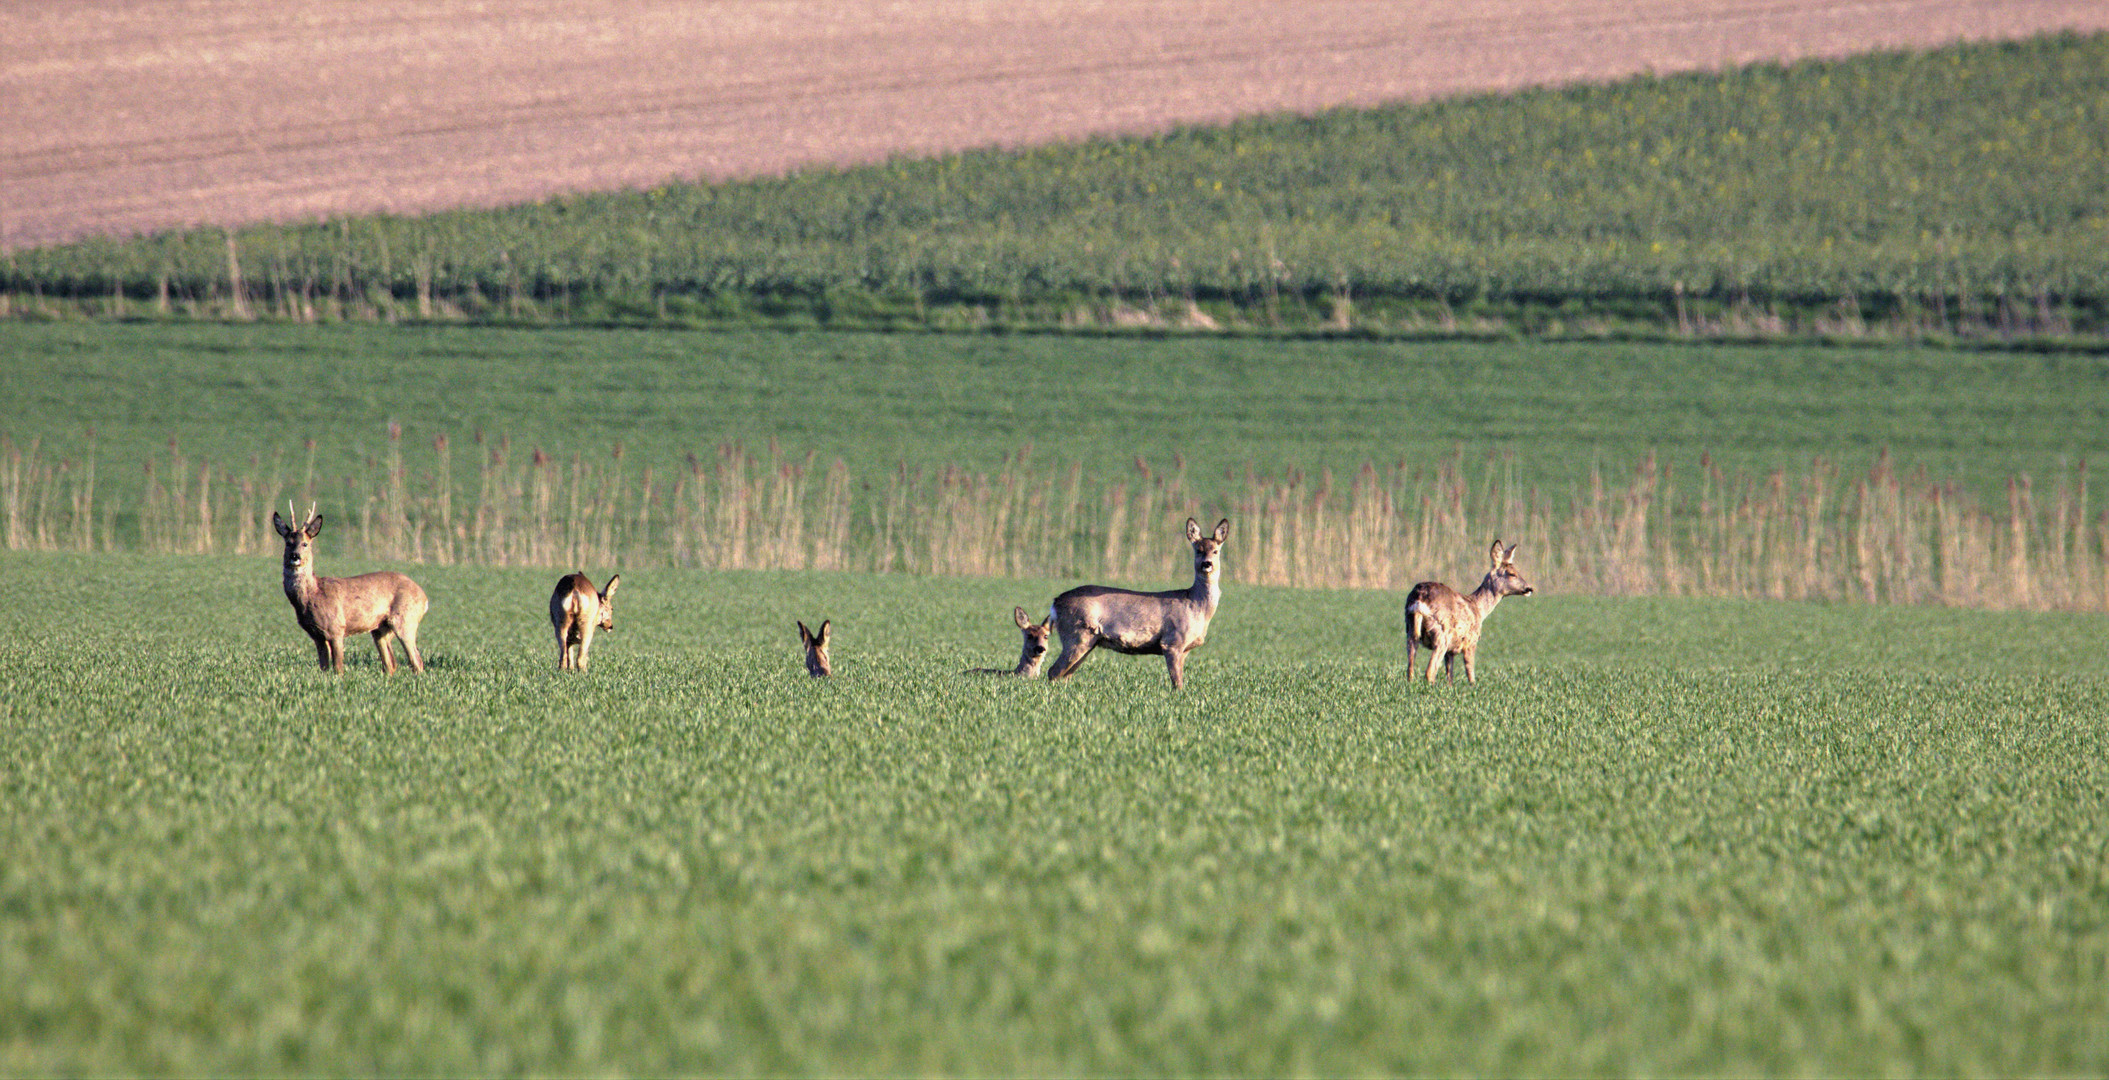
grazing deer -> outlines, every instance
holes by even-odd
[[[1421,582],[1411,589],[1405,607],[1409,677],[1414,670],[1416,645],[1432,650],[1426,679],[1433,684],[1439,662],[1448,680],[1454,685],[1453,658],[1462,655],[1469,684],[1476,682],[1475,664],[1476,648],[1486,620],[1502,596],[1532,594],[1535,590],[1514,565],[1515,544],[1504,550],[1497,538],[1489,550],[1491,568],[1479,586],[1467,596],[1440,582]]]
[[[560,578],[550,599],[549,610],[559,656],[559,669],[585,671],[588,664],[588,655],[596,630],[614,630],[612,598],[620,582],[619,574],[611,577],[604,588],[596,592],[590,579],[581,571]]]
[[[1048,641],[1052,627],[1052,619],[1036,624],[1030,621],[1023,607],[1014,607],[1014,622],[1022,633],[1023,639],[1020,657],[1016,666],[1010,669],[996,668],[976,668],[967,670],[969,674],[1006,674],[1029,678],[1037,676],[1042,662],[1048,650]]]
[[[797,625],[805,652],[805,664],[809,674],[816,678],[830,676],[831,668],[828,652],[831,634],[830,620],[823,620],[817,632],[810,631],[801,620]]]
[[[1194,581],[1187,589],[1152,594],[1090,584],[1069,590],[1052,600],[1049,617],[1060,637],[1063,650],[1047,676],[1051,680],[1067,677],[1099,644],[1125,654],[1163,654],[1174,690],[1182,686],[1185,655],[1202,645],[1220,599],[1218,551],[1227,538],[1230,522],[1221,519],[1210,536],[1204,536],[1196,520],[1189,518],[1185,534],[1193,549]]]
[[[317,578],[313,569],[314,541],[324,522],[312,505],[307,520],[294,527],[274,511],[271,523],[284,541],[284,591],[295,612],[299,625],[315,642],[319,665],[323,670],[344,671],[344,639],[350,635],[372,633],[385,672],[392,674],[396,669],[390,639],[399,636],[413,671],[425,669],[417,643],[417,629],[430,604],[424,591],[407,575],[386,570],[347,578]]]

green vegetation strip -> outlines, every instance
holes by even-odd
[[[1177,326],[1372,333],[1705,334],[2097,339],[2109,328],[2109,34],[1798,63],[1176,130],[1164,135],[952,156],[717,185],[671,182],[647,191],[577,196],[509,209],[190,232],[14,252],[0,263],[0,301],[27,315],[184,313],[212,317],[435,319],[866,326]]]
[[[952,466],[985,473],[1027,447],[1040,463],[1123,468],[1139,457],[1161,472],[1180,454],[1198,487],[1235,490],[1248,471],[1350,474],[1364,464],[1429,466],[1462,450],[1475,471],[1488,455],[1513,455],[1517,478],[1555,492],[1589,480],[1592,465],[1626,471],[1652,450],[1681,470],[1708,454],[1730,470],[1803,472],[1817,456],[1858,471],[1885,449],[1904,466],[2003,500],[2007,478],[2026,472],[2042,482],[2084,460],[2109,458],[2109,358],[2079,353],[1978,353],[1929,348],[1726,347],[1624,343],[1337,342],[831,333],[612,331],[441,327],[0,323],[0,396],[17,403],[0,434],[80,463],[93,448],[106,480],[129,488],[143,460],[175,443],[188,458],[248,472],[252,457],[300,474],[314,439],[317,472],[331,478],[385,455],[390,422],[401,423],[409,453],[424,455],[436,435],[451,437],[459,487],[475,483],[474,437],[604,462],[620,444],[632,469],[650,463],[664,473],[729,441],[761,454],[774,439],[789,458],[843,459],[857,474]]]
[[[1061,685],[959,674],[1014,654],[1009,607],[1043,602],[1061,582],[962,582],[819,574],[628,574],[616,621],[585,677],[559,677],[541,608],[553,573],[418,567],[432,598],[425,676],[382,678],[365,647],[344,678],[321,675],[279,592],[274,559],[0,555],[0,612],[44,627],[0,655],[0,1073],[846,1073],[2099,1074],[2109,1064],[2109,876],[2104,872],[2108,694],[2101,617],[1699,602],[1512,600],[1490,626],[1477,688],[1411,685],[1400,670],[1397,595],[1236,589],[1176,695],[1154,660],[1100,655]],[[800,669],[792,619],[835,619],[837,676],[817,683]]]

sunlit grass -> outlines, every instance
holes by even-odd
[[[850,1072],[2093,1073],[2107,1061],[2109,890],[2100,862],[2108,684],[2101,617],[1697,601],[1511,600],[1489,628],[1478,687],[1426,687],[1404,678],[1396,595],[1235,589],[1177,694],[1155,659],[1097,655],[1064,684],[960,673],[1014,654],[1009,607],[1039,603],[1062,583],[689,572],[632,575],[588,677],[559,676],[543,613],[550,573],[428,566],[427,674],[383,678],[365,648],[342,678],[315,671],[269,560],[4,555],[0,607],[13,617],[62,609],[67,626],[0,649],[0,968],[0,1067],[10,1072]],[[792,619],[834,618],[836,676],[803,674]]]

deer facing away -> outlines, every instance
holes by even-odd
[[[829,676],[832,672],[828,651],[831,635],[831,620],[823,620],[817,632],[810,631],[801,620],[797,623],[801,641],[805,651],[805,664],[809,674],[816,678]]]
[[[559,669],[585,671],[588,664],[588,655],[596,630],[614,630],[612,598],[620,582],[620,575],[611,576],[604,588],[596,591],[590,579],[582,572],[575,572],[560,579],[550,599],[549,610],[559,656]]]
[[[1022,607],[1014,607],[1014,622],[1022,634],[1021,655],[1015,668],[980,668],[968,669],[968,674],[1006,674],[1029,678],[1037,676],[1048,649],[1048,642],[1052,629],[1052,619],[1035,624],[1031,621]]]
[[[1432,653],[1425,677],[1432,683],[1439,662],[1448,680],[1454,684],[1453,659],[1462,655],[1468,683],[1476,683],[1475,656],[1484,623],[1503,596],[1533,594],[1534,588],[1514,566],[1515,544],[1504,550],[1498,538],[1488,550],[1491,568],[1476,590],[1465,596],[1441,582],[1420,582],[1410,590],[1405,607],[1409,678],[1414,670],[1416,645],[1428,648]]]
[[[1193,549],[1194,582],[1184,590],[1147,593],[1087,584],[1063,593],[1052,601],[1049,618],[1062,641],[1062,651],[1047,676],[1051,681],[1069,676],[1097,645],[1128,654],[1163,654],[1173,689],[1182,687],[1185,656],[1203,643],[1220,599],[1220,563],[1217,555],[1229,532],[1228,519],[1220,520],[1211,534],[1204,537],[1196,520],[1188,518],[1185,534]]]
[[[314,541],[324,522],[312,506],[307,519],[295,527],[274,511],[271,522],[284,542],[284,590],[301,628],[314,640],[320,668],[341,673],[344,668],[344,638],[369,632],[376,643],[384,671],[391,674],[396,670],[390,638],[400,638],[412,670],[425,669],[417,643],[418,627],[430,604],[424,591],[409,576],[388,570],[344,578],[317,577],[314,572]]]

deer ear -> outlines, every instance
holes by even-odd
[[[1186,536],[1189,541],[1198,541],[1201,536],[1200,526],[1195,519],[1189,518],[1186,524]]]
[[[620,575],[618,574],[611,577],[602,591],[603,598],[611,598],[620,583]]]
[[[1014,607],[1014,622],[1021,630],[1031,628],[1031,624],[1025,611],[1022,607]]]
[[[1497,568],[1503,560],[1502,546],[1497,537],[1490,546],[1489,553],[1490,563]]]
[[[275,531],[282,536],[290,536],[293,532],[285,523],[281,515],[274,511],[271,517],[271,523]]]
[[[831,620],[823,620],[816,638],[821,647],[826,647],[829,641],[831,634]]]
[[[1226,518],[1220,520],[1216,526],[1213,533],[1213,537],[1219,544],[1227,541],[1230,521]]]
[[[813,640],[813,636],[802,621],[798,620],[797,626],[802,644],[810,645]]]
[[[318,514],[311,517],[305,528],[306,534],[311,538],[317,536],[322,529],[323,519],[321,515]]]
[[[1512,563],[1517,545],[1511,544],[1504,551],[1502,558],[1502,563]]]

